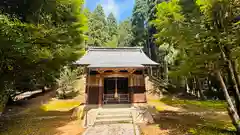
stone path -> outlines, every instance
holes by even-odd
[[[91,127],[88,128],[83,135],[140,135],[139,130],[137,126],[134,127],[133,124],[110,124],[106,125],[98,125]]]
[[[94,112],[97,112],[95,117],[93,126],[88,127],[88,129],[82,134],[85,135],[140,135],[139,128],[133,122],[132,110],[129,108],[113,108],[109,107],[111,108],[99,109],[96,111]],[[87,117],[92,118],[93,118],[92,114]]]

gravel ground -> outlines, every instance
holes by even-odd
[[[139,129],[137,126],[134,130],[133,124],[111,124],[107,125],[99,125],[91,127],[88,128],[84,134],[83,132],[83,135],[139,135]],[[136,132],[136,134],[134,133]],[[135,132],[134,131],[135,129]]]

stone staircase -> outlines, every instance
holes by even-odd
[[[135,124],[134,119],[135,119],[134,114],[135,109],[134,108],[130,108],[129,105],[125,105],[117,104],[119,105],[114,104],[116,105],[104,105],[103,108],[99,108],[92,112],[95,112],[95,116],[94,117],[92,116],[88,117],[90,118],[94,121],[91,122],[95,124],[90,125],[83,134],[84,135],[140,135],[140,131],[138,126]]]
[[[114,124],[129,123],[133,123],[133,121],[132,112],[130,108],[116,108],[118,109],[114,108],[116,109],[99,109],[98,113],[96,117],[96,121],[95,119],[94,125],[110,124]]]

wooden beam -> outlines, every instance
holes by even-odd
[[[131,67],[127,68],[95,68],[96,71],[101,71],[99,72],[104,71],[111,70],[116,71],[117,70],[118,71],[123,70],[132,71],[133,69],[136,70],[140,69],[144,69],[144,67],[130,68]],[[94,70],[93,68],[92,70]]]
[[[132,74],[136,71],[136,69],[133,69],[129,70],[129,73]]]
[[[95,70],[101,74],[103,74],[105,70],[101,69],[99,69]]]
[[[135,76],[139,76],[141,75],[137,75],[128,73],[104,73],[96,75],[97,78],[100,78],[100,76],[105,77],[129,77],[130,75]]]

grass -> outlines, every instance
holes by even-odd
[[[193,100],[177,99],[172,99],[168,97],[164,98],[163,98],[159,101],[155,101],[157,102],[161,102],[160,101],[164,103],[170,105],[175,106],[179,106],[184,108],[185,109],[195,110],[198,111],[199,109],[202,110],[206,110],[204,109],[211,110],[222,111],[226,111],[226,103],[224,101],[220,101],[206,100],[207,101]]]
[[[161,101],[157,100],[150,100],[148,101],[149,105],[152,105],[156,108],[153,109],[156,109],[158,111],[164,111],[163,103]]]
[[[45,111],[57,111],[64,110],[68,111],[80,105],[81,103],[78,101],[73,101],[75,100],[70,101],[62,100],[55,100],[48,102],[48,103],[41,106],[41,110],[42,109]]]
[[[183,135],[187,134],[196,135],[234,135],[234,129],[230,122],[228,121],[221,121],[214,119],[210,119],[204,116],[195,116],[186,114],[184,115],[180,114],[171,113],[167,114],[160,114],[158,119],[156,119],[156,127],[162,130],[167,130],[169,131],[168,135]]]
[[[202,101],[196,100],[176,99],[172,99],[168,97],[159,100],[153,99],[149,99],[149,104],[154,105],[159,114],[154,116],[155,123],[148,125],[141,125],[142,133],[144,135],[160,135],[158,134],[167,135],[187,135],[185,134],[192,135],[235,135],[235,129],[231,122],[230,117],[226,114],[218,114],[213,112],[216,111],[226,111],[226,106],[225,102],[221,101]],[[166,110],[167,106],[173,106],[181,109],[176,111]],[[189,112],[199,112],[198,115],[194,115]],[[202,113],[200,112],[213,111],[212,113]]]
[[[235,132],[235,130],[232,124],[228,122],[215,121],[207,120],[208,121],[204,120],[206,121],[202,124],[199,124],[197,127],[193,128],[189,128],[188,133],[191,133],[193,135],[235,135],[234,130]]]
[[[11,118],[4,118],[0,119],[0,134],[3,135],[18,135],[16,134],[23,135],[51,135],[58,134],[65,131],[58,130],[58,129],[67,125],[71,122],[76,120],[77,119],[71,117],[72,115],[72,109],[81,104],[77,101],[73,101],[55,100],[48,102],[48,103],[41,106],[37,106],[26,109],[19,115],[10,117]],[[80,125],[76,126],[75,127],[78,132],[84,131],[83,130]]]

